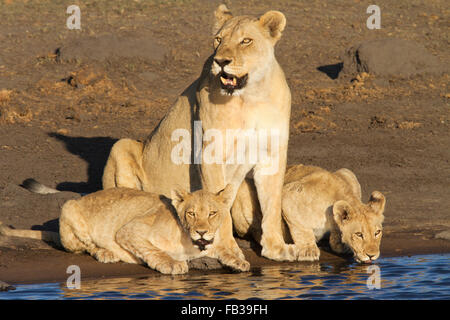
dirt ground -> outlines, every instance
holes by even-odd
[[[32,1],[0,0],[0,221],[18,228],[56,230],[60,206],[65,200],[78,196],[73,192],[91,192],[100,189],[102,171],[111,147],[116,140],[125,137],[144,139],[183,90],[199,76],[204,61],[212,52],[211,28],[218,1],[107,1],[71,1],[81,8],[81,30],[70,30],[66,27],[67,1]],[[450,241],[438,237],[450,228],[450,147],[449,72],[439,74],[421,74],[407,78],[378,76],[371,74],[350,75],[339,73],[344,50],[363,41],[387,38],[397,38],[411,40],[423,46],[445,66],[450,65],[449,36],[450,7],[448,1],[376,1],[381,9],[381,30],[369,30],[366,26],[368,1],[307,1],[291,0],[243,1],[232,0],[229,5],[233,13],[259,15],[271,9],[280,10],[287,16],[287,27],[276,49],[276,56],[284,70],[292,93],[292,108],[288,162],[318,165],[333,171],[345,167],[355,172],[361,183],[365,201],[373,190],[379,190],[387,197],[382,256],[450,252]],[[65,280],[67,265],[79,264],[86,278],[153,273],[147,268],[122,264],[104,265],[87,256],[73,255],[50,247],[37,241],[0,237],[0,280],[18,283]],[[23,180],[31,177],[65,192],[48,196],[32,194],[19,186]],[[248,247],[245,252],[254,267],[272,263]],[[324,251],[323,260],[342,259]]]

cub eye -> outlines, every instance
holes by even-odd
[[[378,236],[381,232],[381,230],[377,230],[375,233],[375,236]]]
[[[191,217],[195,217],[195,212],[191,211],[187,211],[186,214],[187,216]]]
[[[209,213],[209,217],[212,217],[216,215],[217,213],[217,211],[212,211]]]
[[[253,40],[249,38],[244,38],[241,42],[241,44],[246,45],[250,44]]]
[[[363,234],[360,232],[356,232],[355,235],[360,238],[363,239]]]
[[[215,37],[214,40],[215,44],[220,44],[222,40],[220,37]]]

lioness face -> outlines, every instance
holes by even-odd
[[[360,263],[369,263],[377,259],[380,254],[380,246],[382,235],[382,224],[384,217],[385,197],[379,192],[375,191],[372,194],[368,204],[357,208],[353,208],[345,201],[337,201],[333,207],[333,212],[334,218],[341,232],[341,240],[353,254],[356,261]]]
[[[267,74],[274,61],[274,45],[281,36],[281,33],[284,29],[286,22],[284,15],[277,11],[270,11],[259,18],[247,16],[243,16],[233,17],[225,6],[221,5],[216,11],[216,27],[218,30],[215,34],[213,46],[215,51],[211,68],[211,72],[214,77],[214,81],[218,81],[223,95],[238,95],[242,93],[245,88],[262,80]]]
[[[231,192],[232,186],[228,185],[225,189],[216,194],[201,190],[191,193],[179,192],[172,192],[172,202],[177,212],[183,227],[190,236],[193,243],[198,249],[203,250],[210,248],[212,245],[217,231],[225,215],[229,214],[231,198]]]

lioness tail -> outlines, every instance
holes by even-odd
[[[43,194],[51,194],[60,192],[61,191],[46,186],[40,183],[34,179],[30,178],[23,181],[22,186],[23,187],[28,190],[34,193]]]
[[[13,229],[5,225],[0,221],[0,235],[20,237],[25,238],[36,239],[41,240],[46,242],[50,242],[59,246],[61,246],[60,238],[58,232],[46,231],[31,230],[19,229]]]

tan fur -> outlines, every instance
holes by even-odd
[[[299,250],[299,260],[319,260],[320,251],[315,243],[329,233],[330,248],[339,254],[348,251],[354,254],[355,260],[359,262],[368,262],[377,259],[380,253],[380,243],[382,235],[382,224],[384,217],[385,197],[378,191],[373,192],[367,204],[361,203],[361,187],[355,175],[349,169],[341,169],[333,173],[317,167],[298,165],[288,168],[286,173],[282,204],[283,216],[286,225],[284,229],[284,237],[286,241],[293,241]],[[241,186],[231,211],[236,233],[241,237],[252,236],[256,241],[260,241],[261,233],[259,226],[261,218],[260,210],[257,204],[255,191],[251,181],[247,179]]]
[[[233,187],[233,200],[240,185],[248,174],[254,178],[262,213],[261,225],[262,231],[262,255],[273,260],[295,260],[297,256],[296,247],[285,243],[282,234],[281,195],[285,170],[287,153],[291,99],[290,91],[283,72],[274,55],[274,47],[286,25],[286,20],[282,12],[270,11],[259,18],[248,16],[233,17],[227,7],[221,4],[215,13],[216,20],[215,29],[214,52],[206,61],[200,77],[185,90],[146,141],[141,143],[127,139],[120,140],[113,147],[104,171],[103,182],[104,189],[119,187],[135,188],[168,196],[174,185],[179,185],[182,189],[193,191],[202,188],[216,193],[230,183]],[[196,120],[201,122],[203,133],[212,128],[225,137],[227,129],[251,130],[279,130],[279,147],[269,145],[267,149],[272,161],[276,161],[276,172],[272,174],[263,174],[269,165],[264,162],[252,163],[248,161],[231,165],[202,163],[198,165],[185,163],[177,164],[171,158],[172,153],[180,144],[179,137],[171,138],[176,129],[185,129],[193,138],[193,127]],[[246,86],[229,94],[221,86],[221,76],[222,68],[217,61],[230,61],[222,70],[240,78],[249,75]],[[231,253],[240,251],[233,237],[231,216],[225,218],[220,228],[222,240]],[[203,152],[209,144],[203,142]],[[249,153],[249,145],[244,152]],[[188,159],[194,159],[189,153]]]
[[[64,204],[59,222],[60,226],[59,235],[62,246],[68,251],[78,253],[87,252],[101,262],[108,263],[122,261],[128,263],[145,263],[151,268],[166,274],[180,274],[188,272],[187,261],[205,256],[219,259],[222,264],[238,271],[248,271],[250,266],[242,254],[234,255],[226,250],[217,231],[224,217],[228,215],[231,198],[232,186],[228,186],[216,195],[202,190],[190,194],[183,192],[173,192],[172,207],[169,200],[154,194],[132,189],[120,188],[99,191],[76,200],[69,200]],[[0,234],[32,238],[42,238],[50,232],[26,230],[15,230],[0,224]]]

